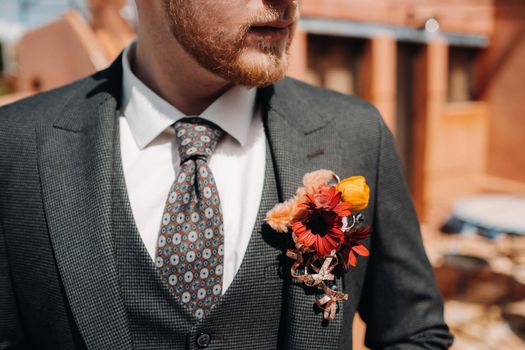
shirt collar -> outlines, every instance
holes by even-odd
[[[130,59],[134,52],[135,41],[124,49],[122,62],[123,68],[123,80],[122,84],[123,98],[123,113],[126,118],[136,143],[140,149],[143,149],[166,129],[180,119],[188,117],[149,88],[133,73],[130,63]],[[254,112],[256,89],[237,85],[226,92],[209,106],[199,117],[213,122],[239,142],[242,147],[246,144]]]

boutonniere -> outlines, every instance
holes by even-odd
[[[369,252],[362,242],[370,233],[369,227],[364,225],[364,216],[361,212],[368,206],[370,190],[363,176],[354,176],[340,181],[336,174],[328,170],[318,170],[305,175],[303,179],[303,186],[298,188],[294,197],[277,205],[267,213],[266,221],[275,231],[283,233],[291,232],[295,247],[287,250],[286,255],[295,261],[291,269],[291,275],[294,280],[302,281],[306,286],[321,289],[323,293],[315,302],[323,311],[323,317],[328,320],[333,320],[336,314],[338,301],[348,300],[348,294],[338,290],[335,281],[336,271],[346,270],[351,266],[355,267],[357,263],[357,256],[368,256]]]

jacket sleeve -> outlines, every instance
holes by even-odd
[[[375,198],[375,209],[369,262],[359,308],[361,316],[367,325],[365,343],[369,348],[390,350],[407,349],[447,349],[452,343],[453,339],[443,319],[443,302],[436,285],[432,269],[423,247],[418,220],[403,176],[390,131],[381,119],[380,146],[378,158],[378,171]]]
[[[0,222],[0,350],[9,349],[21,349],[25,348],[16,304],[11,282],[11,278],[9,270],[7,253],[3,231]]]

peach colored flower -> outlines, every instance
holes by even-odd
[[[329,170],[323,169],[311,172],[304,175],[303,179],[303,183],[305,187],[306,193],[312,193],[318,190],[319,187],[323,185],[327,185],[329,181],[336,178],[335,173]]]
[[[299,200],[306,196],[306,191],[305,187],[302,186],[300,187],[296,190],[296,194],[297,200]]]
[[[282,203],[279,203],[272,208],[267,214],[266,221],[275,231],[279,232],[284,233],[288,232],[288,227],[291,225],[292,221],[300,209],[298,205],[297,196],[296,196]]]

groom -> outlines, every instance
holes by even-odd
[[[400,169],[389,132],[374,107],[358,99],[315,88],[285,77],[288,50],[298,18],[298,0],[136,0],[139,17],[138,37],[108,69],[73,84],[0,109],[0,349],[351,349],[352,321],[358,311],[367,324],[366,344],[372,349],[447,349],[452,339],[442,317],[442,304],[421,241],[418,224]],[[364,242],[372,254],[336,280],[338,288],[350,294],[349,301],[340,302],[334,321],[325,321],[315,306],[316,292],[290,279],[290,259],[283,254],[290,245],[289,235],[275,232],[263,221],[269,209],[292,196],[305,173],[327,168],[342,177],[365,175],[372,191],[369,206],[365,213],[374,233]]]

